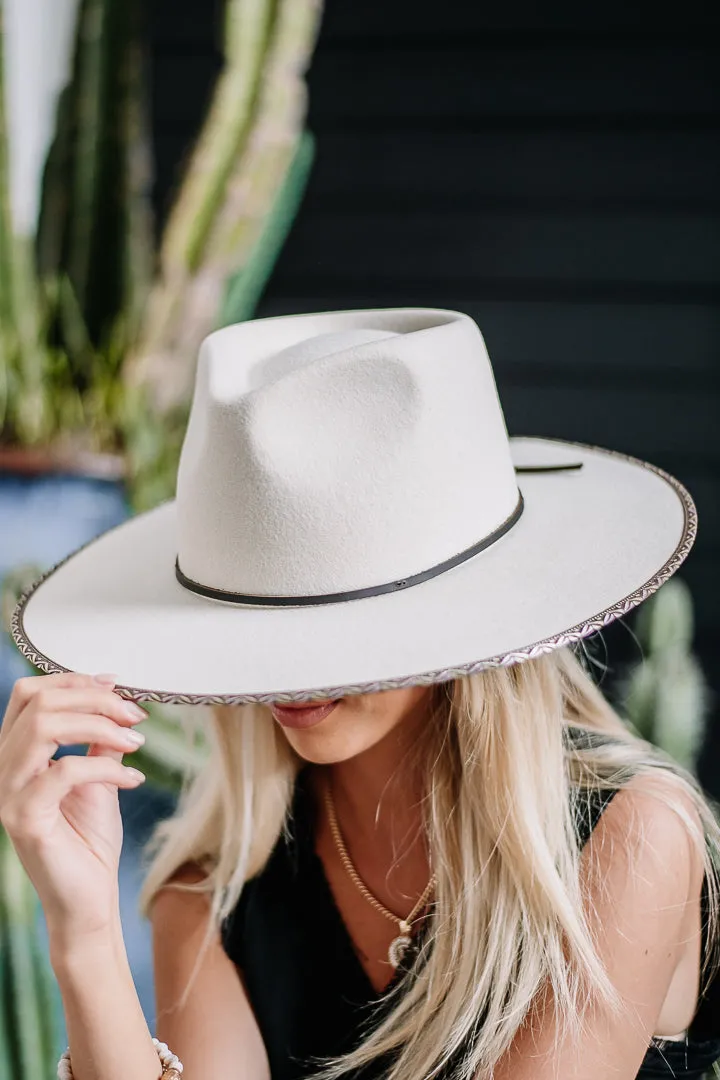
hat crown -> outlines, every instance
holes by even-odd
[[[228,327],[209,336],[200,352],[192,408],[177,475],[178,560],[184,576],[207,587],[234,593],[289,597],[352,591],[417,574],[458,554],[492,532],[515,510],[518,494],[507,431],[485,345],[475,321],[460,313],[425,309],[390,309],[274,318]]]

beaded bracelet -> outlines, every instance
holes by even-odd
[[[183,1066],[178,1057],[171,1052],[166,1044],[153,1037],[152,1040],[161,1062],[163,1069],[160,1080],[181,1080],[181,1075],[183,1071]],[[75,1080],[71,1065],[69,1047],[63,1053],[58,1063],[57,1080]]]

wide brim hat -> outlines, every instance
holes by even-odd
[[[12,634],[22,654],[41,671],[117,672],[117,689],[125,698],[180,704],[306,701],[440,682],[489,668],[517,663],[586,638],[632,610],[665,583],[686,558],[696,534],[696,508],[684,485],[660,468],[617,451],[551,437],[509,436],[482,334],[472,319],[460,312],[422,308],[337,312],[256,320],[218,330],[202,344],[174,499],[129,519],[73,553],[31,586],[14,611]]]

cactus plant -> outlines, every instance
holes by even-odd
[[[693,608],[690,590],[683,580],[676,576],[655,593],[639,610],[635,626],[637,637],[643,650],[643,659],[617,680],[622,712],[640,735],[659,746],[687,768],[694,770],[705,729],[710,693],[699,663],[692,652],[693,628]]]
[[[122,440],[113,408],[119,395],[108,392],[108,383],[115,383],[139,312],[138,298],[149,282],[152,238],[149,215],[149,178],[147,140],[141,114],[146,96],[139,53],[138,0],[31,0],[5,0],[0,44],[4,69],[0,83],[0,251],[3,316],[0,337],[0,415],[3,442],[18,445],[71,443],[82,448],[118,451]],[[57,124],[45,164],[39,138],[54,118]],[[28,104],[16,85],[30,76],[40,98]],[[61,21],[62,49],[46,29]],[[49,87],[43,73],[46,66],[55,70]],[[57,51],[70,53],[70,61],[58,62]],[[26,44],[31,32],[37,37],[32,50]]]
[[[307,98],[302,76],[313,48],[322,0],[226,0],[223,71],[156,255],[149,209],[150,160],[139,0],[32,0],[35,25],[43,25],[42,5],[78,22],[71,78],[59,96],[56,130],[44,171],[36,236],[16,233],[10,187],[13,165],[1,58],[13,55],[12,26],[0,24],[0,439],[10,445],[42,445],[69,455],[90,451],[125,455],[129,500],[133,509],[146,509],[171,495],[200,339],[226,320],[250,317],[293,218],[312,162],[312,139],[302,131]],[[5,4],[24,12],[23,0],[5,0]],[[227,306],[227,280],[233,281],[233,301]]]
[[[37,896],[7,835],[0,826],[0,1080],[48,1080],[53,1075],[61,1049],[60,998],[47,957],[41,945],[38,931],[39,903]]]
[[[147,394],[146,410],[165,417],[191,396],[198,345],[209,329],[221,324],[227,279],[244,275],[249,295],[258,298],[289,224],[287,209],[297,207],[312,159],[310,139],[301,133],[307,94],[302,76],[314,46],[321,7],[320,0],[227,0],[225,28],[225,69],[218,81],[208,116],[165,230],[160,250],[160,273],[152,288],[138,341],[124,368],[124,379],[132,391],[142,387]],[[286,212],[270,219],[278,200],[285,204]],[[243,302],[244,318],[253,313]]]

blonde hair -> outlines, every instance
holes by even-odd
[[[597,954],[584,910],[577,822],[588,810],[594,793],[619,789],[642,772],[670,780],[657,786],[657,795],[680,815],[703,858],[707,879],[709,923],[703,986],[717,965],[720,827],[694,776],[631,732],[595,684],[582,649],[565,647],[514,665],[489,669],[433,687],[432,712],[416,754],[425,778],[424,818],[437,884],[429,931],[414,969],[381,1000],[387,1009],[354,1052],[324,1063],[323,1076],[338,1077],[388,1054],[387,1080],[426,1080],[452,1061],[457,1080],[491,1077],[494,1067],[544,991],[551,990],[563,1031],[581,1032],[585,1009],[594,999],[618,1009],[618,998]],[[187,862],[200,863],[208,875],[198,886],[173,886],[211,893],[208,941],[237,902],[245,882],[263,868],[287,821],[296,775],[302,764],[263,704],[213,708],[211,758],[202,772],[184,791],[175,816],[159,824],[148,848],[152,860],[140,898],[146,913],[156,892]],[[569,725],[606,736],[573,743],[566,738]],[[687,813],[688,796],[697,816]]]

